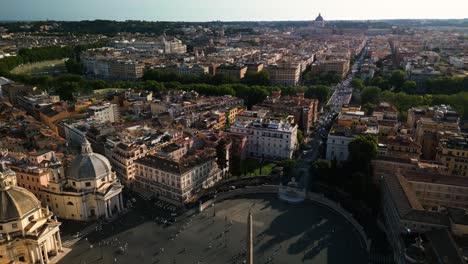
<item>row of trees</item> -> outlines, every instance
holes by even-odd
[[[449,95],[439,94],[430,94],[420,95],[408,94],[404,92],[393,92],[388,90],[384,91],[376,86],[367,86],[362,89],[361,94],[361,104],[366,111],[370,114],[370,110],[383,101],[388,102],[396,106],[400,113],[401,120],[406,120],[407,111],[412,107],[419,106],[429,106],[441,104],[447,104],[452,106],[461,114],[463,119],[468,119],[468,92],[461,92]]]
[[[200,75],[180,74],[175,72],[165,71],[154,69],[146,70],[143,76],[143,80],[151,80],[161,82],[179,82],[183,84],[210,84],[214,85],[229,84],[241,83],[249,85],[259,85],[266,86],[270,84],[270,77],[268,71],[263,71],[256,73],[251,72],[247,72],[242,80],[233,77],[225,74],[218,74],[214,75],[206,74]]]
[[[405,72],[401,70],[395,70],[389,75],[383,75],[377,76],[369,80],[363,81],[357,78],[353,80],[353,87],[360,90],[365,86],[378,86],[382,91],[391,90],[395,92],[404,92],[408,94],[452,94],[462,92],[468,92],[468,76],[461,77],[457,76],[449,77],[448,76],[429,79],[422,85],[418,86],[416,82],[412,80],[410,80]]]
[[[203,95],[213,96],[230,95],[241,97],[249,108],[255,104],[263,101],[274,90],[281,90],[284,96],[293,95],[300,91],[304,92],[306,98],[315,98],[322,102],[326,102],[330,96],[328,87],[324,86],[298,87],[278,87],[254,85],[251,86],[241,83],[214,85],[201,83],[189,84],[183,84],[179,82],[172,81],[168,82],[158,82],[153,80],[149,80],[136,82],[129,81],[113,82],[98,80],[87,79],[79,75],[69,74],[58,76],[59,77],[43,76],[15,75],[13,80],[24,83],[37,86],[50,92],[53,92],[59,95],[64,99],[71,99],[73,93],[87,93],[96,89],[111,88],[131,88],[149,90],[155,92],[160,92],[167,89],[193,90]]]
[[[330,72],[322,74],[315,74],[310,71],[307,71],[304,75],[304,85],[308,86],[313,85],[327,85],[327,86],[339,83],[341,80],[341,76],[335,72]]]

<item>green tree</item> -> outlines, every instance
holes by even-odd
[[[395,91],[400,91],[404,84],[407,79],[407,75],[404,71],[400,70],[396,70],[394,71],[393,71],[391,76],[389,80],[389,83],[397,90]]]
[[[303,149],[305,147],[304,134],[302,130],[298,129],[297,130],[297,141],[299,145],[300,148]]]
[[[404,92],[408,94],[414,94],[416,91],[416,85],[417,85],[415,81],[410,80],[406,80],[403,85],[401,89]]]
[[[85,70],[83,65],[75,60],[74,58],[71,58],[67,60],[66,59],[65,64],[66,68],[68,73],[81,75],[85,73]]]
[[[354,167],[359,168],[367,167],[370,165],[370,161],[377,156],[378,151],[377,138],[371,135],[359,135],[352,140],[348,145],[349,157],[350,162]]]
[[[329,87],[322,85],[315,85],[317,86],[306,87],[304,92],[304,96],[307,98],[313,98],[318,100],[320,104],[325,105],[328,100],[330,96],[330,94]]]
[[[278,162],[278,166],[283,168],[284,175],[287,176],[292,176],[290,175],[293,169],[297,164],[298,163],[294,160],[290,159],[286,159]]]
[[[390,89],[390,85],[389,81],[385,79],[381,76],[376,76],[378,77],[374,77],[370,82],[370,85],[379,87],[382,90],[386,90]]]
[[[351,85],[354,89],[361,90],[364,88],[364,83],[362,79],[356,77],[351,81]]]
[[[380,103],[381,97],[381,90],[379,87],[373,86],[370,86],[363,88],[361,95],[361,104],[368,104],[366,103],[376,104]]]
[[[260,71],[262,72],[255,73],[251,72],[247,72],[242,80],[242,83],[249,85],[259,85],[266,86],[270,84],[270,76],[268,72],[266,71]]]

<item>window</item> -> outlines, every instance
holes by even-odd
[[[16,229],[18,227],[17,223],[13,223],[12,226],[13,229]]]
[[[68,203],[67,201],[67,205],[71,206],[75,205],[73,203],[69,201]]]
[[[90,187],[91,186],[91,182],[86,182],[85,185],[86,187]]]
[[[0,231],[3,230],[3,226],[1,224],[0,227]]]
[[[34,220],[34,215],[32,215],[27,219],[30,221]]]

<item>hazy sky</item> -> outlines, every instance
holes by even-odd
[[[124,20],[132,19],[137,20],[166,21],[203,21],[222,20],[226,21],[249,20],[309,20],[314,19],[320,11],[325,20],[348,19],[364,20],[371,19],[414,18],[468,18],[468,0],[329,0],[0,0],[0,20],[43,20],[47,19],[64,20],[87,20],[101,19]]]

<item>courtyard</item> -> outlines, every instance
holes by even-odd
[[[312,202],[307,202],[297,205],[291,205],[279,200],[273,195],[253,195],[235,199],[227,200],[174,224],[160,224],[153,220],[145,220],[144,217],[134,216],[112,223],[112,234],[105,234],[108,229],[95,231],[72,247],[71,252],[64,257],[60,263],[68,264],[97,263],[238,263],[244,263],[246,248],[247,216],[250,209],[253,215],[254,245],[254,258],[256,263],[366,263],[367,254],[360,237],[356,230],[344,218],[333,211]],[[120,225],[130,224],[129,220],[133,222],[131,228],[119,229]]]

